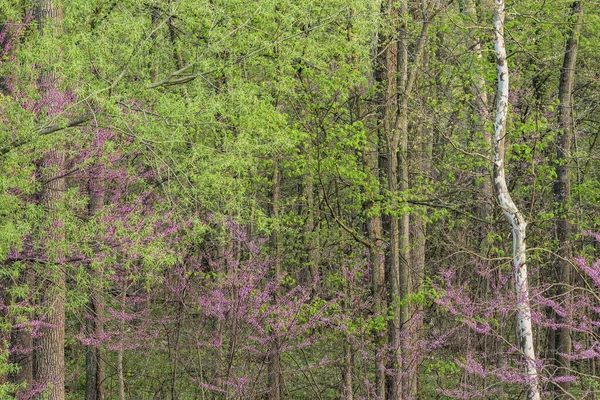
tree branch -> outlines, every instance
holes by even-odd
[[[65,124],[60,124],[54,125],[38,130],[37,134],[40,136],[48,135],[62,130],[68,128],[78,126],[93,119],[95,115],[94,113],[89,113],[69,121]],[[31,138],[24,138],[15,141],[0,149],[0,157],[6,154],[12,150],[28,143],[33,139]]]

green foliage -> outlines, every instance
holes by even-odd
[[[342,273],[342,266],[367,264],[372,246],[368,246],[370,217],[383,217],[382,238],[374,238],[383,249],[389,242],[389,217],[409,215],[412,233],[422,228],[426,268],[410,279],[415,289],[395,304],[431,316],[440,311],[435,302],[446,294],[435,288],[433,277],[442,269],[455,267],[465,282],[472,278],[475,263],[484,260],[503,273],[512,271],[505,259],[511,250],[510,235],[491,191],[490,142],[497,65],[492,55],[491,7],[478,1],[474,11],[462,9],[468,2],[451,3],[439,12],[427,9],[432,20],[420,65],[413,58],[423,18],[415,2],[401,19],[407,23],[410,69],[417,72],[409,104],[408,157],[399,161],[409,169],[408,190],[390,193],[386,186],[388,155],[382,125],[385,83],[381,72],[386,36],[397,36],[377,2],[352,0],[104,1],[74,0],[62,3],[65,18],[61,35],[41,34],[33,23],[23,31],[13,53],[0,59],[0,76],[14,80],[15,93],[0,94],[0,151],[0,193],[0,282],[10,282],[4,295],[12,318],[1,320],[6,333],[15,322],[24,322],[35,309],[17,303],[44,289],[23,279],[30,269],[56,277],[58,256],[68,254],[94,261],[67,263],[67,328],[68,368],[75,373],[72,398],[81,398],[83,385],[82,344],[76,340],[94,288],[104,294],[108,305],[119,310],[118,295],[123,288],[109,278],[122,266],[129,286],[143,294],[163,285],[178,267],[242,250],[230,248],[231,237],[225,222],[237,221],[249,237],[271,237],[263,251],[281,258],[283,292],[320,276],[320,285],[297,317],[304,324],[319,314],[336,322],[314,330],[325,340],[304,351],[291,351],[283,356],[288,381],[296,385],[289,398],[340,398],[338,366],[313,368],[325,356],[336,359],[350,337],[354,352],[366,342],[364,353],[374,354],[393,320],[393,304],[379,314],[373,304],[360,309],[352,302],[330,301],[343,292],[356,299],[372,299],[372,282],[362,273],[351,279]],[[596,249],[578,235],[583,230],[599,231],[600,182],[597,141],[598,67],[598,6],[587,2],[576,77],[574,140],[572,154],[572,198],[567,211],[557,206],[553,192],[556,170],[558,87],[569,4],[558,0],[510,3],[507,30],[511,91],[506,154],[508,188],[529,222],[528,244],[549,251],[531,251],[530,260],[537,270],[533,282],[549,282],[554,273],[552,252],[559,250],[553,233],[558,218],[568,218],[574,225],[573,243],[588,256]],[[153,351],[130,350],[125,356],[129,397],[168,397],[166,377],[174,379],[181,399],[206,396],[185,374],[222,376],[225,356],[207,350],[202,372],[196,366],[196,343],[177,341],[170,325]],[[64,238],[47,238],[49,264],[15,260],[8,255],[22,250],[32,237],[37,250],[53,221],[35,198],[42,188],[39,161],[47,150],[61,145],[72,160],[87,150],[97,129],[109,129],[115,136],[95,158],[69,165],[67,191],[56,211]],[[129,175],[153,175],[127,187],[127,198],[106,205],[93,217],[88,216],[89,194],[74,183],[90,165],[122,165]],[[73,90],[78,99],[57,115],[36,114],[28,105],[42,98],[36,83],[42,67],[56,76],[61,90]],[[444,374],[444,386],[462,382],[461,369],[446,355],[424,361],[422,398],[431,398],[440,384],[428,375]],[[167,315],[182,305],[182,329],[215,329],[213,320],[195,320],[198,309],[166,292],[149,302],[155,315]],[[375,365],[361,354],[354,362],[356,396],[370,396],[361,385],[374,379]],[[121,206],[134,204],[143,192],[153,195],[152,212],[132,212],[128,221],[108,222]],[[0,23],[23,20],[25,1],[0,0]],[[209,263],[202,272],[189,273],[208,290],[224,280],[228,274]],[[47,126],[64,126],[75,117],[92,112],[95,119],[82,126],[39,135]],[[170,237],[155,234],[170,220],[188,224]],[[250,356],[239,362],[263,379],[265,372],[252,370],[263,361]],[[272,204],[275,170],[280,172],[278,204]],[[6,352],[2,349],[0,375],[10,372]],[[473,106],[485,96],[484,121]],[[498,317],[473,319],[500,328]],[[16,388],[0,385],[0,399],[10,395]],[[486,292],[483,285],[467,288],[473,296]],[[116,362],[115,351],[105,351],[111,366]],[[97,240],[111,234],[112,244]]]

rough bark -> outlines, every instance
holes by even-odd
[[[43,281],[37,282],[44,289],[40,297],[40,306],[43,313],[39,317],[44,323],[40,329],[39,336],[34,341],[34,348],[33,379],[35,383],[48,385],[43,395],[50,400],[63,400],[65,396],[64,376],[65,372],[64,350],[65,328],[65,310],[66,280],[65,265],[59,261],[63,256],[53,248],[53,242],[61,242],[64,238],[64,233],[60,226],[59,212],[66,190],[66,181],[64,176],[65,152],[53,147],[44,154],[42,165],[42,181],[41,202],[46,210],[49,223],[47,239],[50,245],[45,248],[50,263],[45,269],[45,273],[39,275]],[[58,35],[62,33],[62,8],[54,0],[36,0],[35,15],[39,28],[43,35]],[[49,87],[56,87],[59,83],[53,72],[45,71],[40,74],[39,83],[42,92]],[[56,60],[47,60],[50,64]]]
[[[43,394],[50,400],[61,400],[65,398],[64,375],[65,371],[64,354],[65,324],[65,306],[66,282],[65,265],[59,262],[60,255],[49,257],[53,262],[45,268],[45,272],[37,276],[43,280],[37,282],[44,289],[40,299],[41,313],[39,317],[43,322],[39,332],[39,336],[34,339],[34,348],[33,381],[39,384],[44,383],[49,387]],[[47,211],[50,225],[49,230],[49,236],[50,242],[59,242],[64,238],[64,234],[61,230],[58,215],[60,204],[63,200],[66,187],[64,172],[65,152],[54,149],[46,152],[44,156],[42,179],[44,183],[42,191],[42,203]],[[47,253],[55,253],[54,249],[46,248]]]
[[[525,371],[529,381],[527,393],[527,400],[539,400],[540,396],[536,358],[534,348],[528,282],[528,275],[526,263],[526,246],[525,241],[527,224],[518,208],[512,199],[506,183],[504,164],[504,151],[508,109],[509,77],[504,36],[505,5],[503,0],[496,0],[494,16],[495,45],[498,79],[496,114],[494,126],[493,149],[493,162],[494,184],[498,201],[501,208],[512,228],[513,250],[513,264],[517,297],[517,334],[519,342],[519,347],[525,361]]]
[[[62,7],[58,4],[56,0],[36,0],[35,15],[39,28],[42,32],[42,34],[47,35],[58,34],[62,33],[63,12]]]
[[[572,302],[569,287],[571,280],[572,269],[570,260],[572,255],[570,241],[570,236],[572,231],[569,212],[571,199],[571,170],[570,165],[571,145],[574,135],[573,112],[573,93],[578,42],[578,37],[581,31],[583,12],[582,1],[578,0],[572,4],[571,15],[575,19],[569,31],[564,53],[563,65],[560,72],[558,120],[561,131],[558,137],[557,144],[557,156],[556,179],[554,187],[555,199],[558,207],[556,225],[559,250],[556,265],[559,278],[559,285],[556,290],[559,301],[566,303],[565,309],[569,309]],[[556,337],[556,354],[557,376],[570,375],[571,361],[567,356],[571,354],[571,332],[567,326],[562,326],[558,331]],[[558,322],[564,324],[571,318],[568,314],[563,317],[557,316]],[[569,383],[564,381],[561,385],[561,392],[567,393],[569,389]]]

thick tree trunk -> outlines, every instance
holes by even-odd
[[[506,131],[508,108],[509,79],[504,38],[505,5],[503,0],[496,0],[496,4],[494,16],[495,42],[495,51],[498,74],[498,81],[496,113],[493,142],[493,162],[494,182],[499,205],[512,227],[513,249],[513,266],[515,273],[515,285],[517,296],[517,332],[520,350],[525,360],[525,367],[529,382],[527,394],[527,400],[539,400],[540,396],[536,358],[534,350],[532,325],[529,299],[528,276],[526,262],[526,246],[525,241],[527,224],[515,203],[513,202],[506,183],[504,164],[504,147]]]
[[[572,270],[570,260],[572,255],[570,241],[571,229],[569,212],[571,197],[571,176],[570,161],[571,145],[574,135],[572,94],[574,85],[578,40],[582,24],[583,6],[580,0],[576,0],[572,5],[572,15],[575,19],[569,33],[565,48],[563,64],[560,75],[559,98],[560,103],[558,119],[561,131],[557,143],[557,156],[556,179],[554,187],[555,200],[558,206],[556,225],[559,248],[559,255],[556,264],[559,280],[557,291],[558,301],[564,302],[566,310],[570,309],[571,301],[570,287]],[[556,354],[557,376],[570,375],[571,361],[567,356],[571,354],[571,333],[569,327],[563,326],[558,331],[556,337]],[[567,393],[569,389],[569,382],[562,382],[560,393]],[[563,317],[557,316],[559,323],[565,324],[570,318],[569,314]]]
[[[64,376],[65,372],[64,350],[65,328],[65,310],[66,280],[65,265],[60,262],[61,255],[52,247],[52,242],[59,242],[64,239],[64,233],[60,227],[59,210],[66,191],[66,182],[64,176],[65,153],[55,148],[44,153],[42,177],[43,186],[41,196],[42,203],[48,212],[50,246],[45,246],[49,262],[45,269],[48,273],[42,275],[41,287],[45,289],[41,295],[40,305],[43,313],[40,317],[44,323],[40,329],[39,336],[34,341],[34,349],[33,380],[38,384],[42,383],[48,385],[43,395],[50,400],[63,400],[65,396]],[[52,0],[36,0],[35,15],[43,35],[57,35],[62,33],[62,8]],[[44,92],[46,88],[58,86],[58,81],[52,72],[42,72],[39,79],[40,90]],[[48,60],[49,64],[54,60]]]
[[[50,400],[61,400],[65,398],[64,376],[65,370],[64,355],[66,282],[65,265],[60,263],[61,255],[49,256],[57,250],[47,247],[46,251],[50,262],[45,269],[45,273],[37,275],[44,280],[38,282],[43,291],[41,295],[41,313],[39,317],[43,322],[38,335],[34,341],[34,382],[47,384],[48,388],[43,394]],[[58,209],[66,191],[66,184],[64,174],[65,152],[54,149],[46,152],[43,162],[43,179],[42,202],[47,211],[50,225],[49,230],[50,242],[59,242],[64,238],[64,234],[61,230],[58,215]]]

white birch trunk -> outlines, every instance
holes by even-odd
[[[526,261],[526,246],[525,241],[527,224],[511,197],[507,187],[504,168],[504,147],[508,107],[509,79],[504,38],[504,31],[505,7],[504,0],[496,0],[495,4],[494,23],[496,37],[495,46],[495,51],[498,73],[498,82],[496,112],[493,143],[493,161],[494,183],[499,203],[506,217],[512,226],[513,246],[513,263],[517,296],[517,323],[519,346],[525,360],[526,372],[529,377],[529,387],[527,393],[527,400],[540,400],[536,359],[534,349]]]

